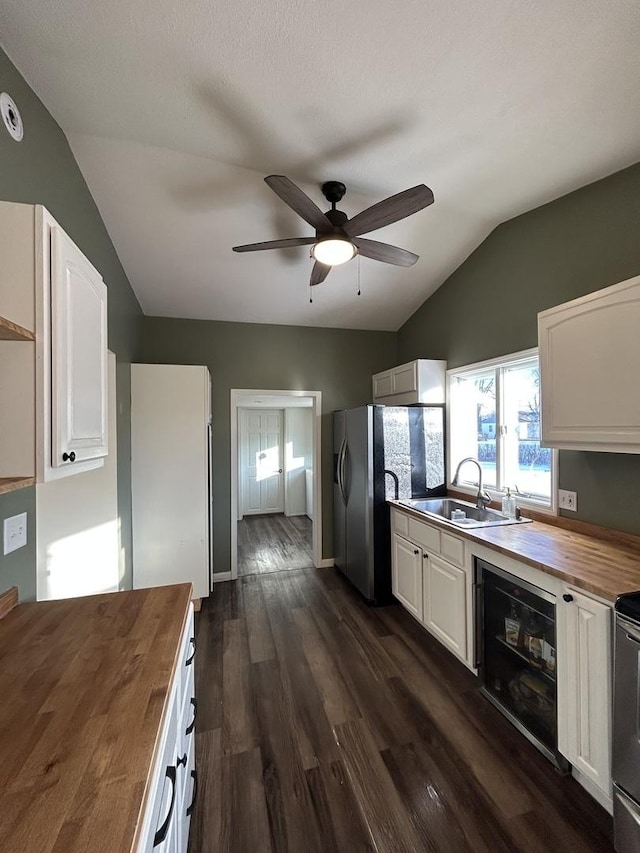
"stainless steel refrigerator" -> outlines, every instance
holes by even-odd
[[[383,604],[391,600],[390,531],[390,514],[387,499],[446,495],[444,405],[396,407],[369,405],[364,407],[334,412],[333,426],[334,480],[333,492],[334,508],[334,564],[370,603]]]

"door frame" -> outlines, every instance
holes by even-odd
[[[312,397],[313,489],[312,550],[314,566],[318,568],[325,564],[322,557],[322,504],[321,481],[321,435],[322,391],[259,389],[230,389],[230,429],[231,451],[230,456],[231,472],[231,497],[230,562],[231,566],[230,579],[234,580],[238,578],[237,553],[238,492],[239,481],[238,448],[238,410],[243,407],[239,401],[241,395],[300,397]],[[326,564],[332,564],[331,560]]]

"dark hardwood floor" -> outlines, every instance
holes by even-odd
[[[246,516],[238,524],[238,575],[244,575],[313,567],[312,540],[312,521],[306,516],[293,516],[287,517],[281,514]]]
[[[477,692],[476,679],[399,606],[369,609],[334,569],[310,569],[249,576],[217,586],[197,618],[196,688],[198,697],[196,756],[200,785],[191,827],[190,853],[316,853],[366,851],[381,853],[528,853],[612,851],[612,820],[571,777],[563,777]]]

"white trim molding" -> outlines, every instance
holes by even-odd
[[[212,575],[212,579],[214,584],[220,582],[232,580],[232,571],[226,572],[217,572],[219,573],[214,572]]]

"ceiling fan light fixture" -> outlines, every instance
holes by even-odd
[[[357,253],[356,246],[346,239],[342,237],[331,236],[320,240],[312,247],[312,254],[315,260],[322,264],[329,266],[336,266],[345,263],[353,258]]]

